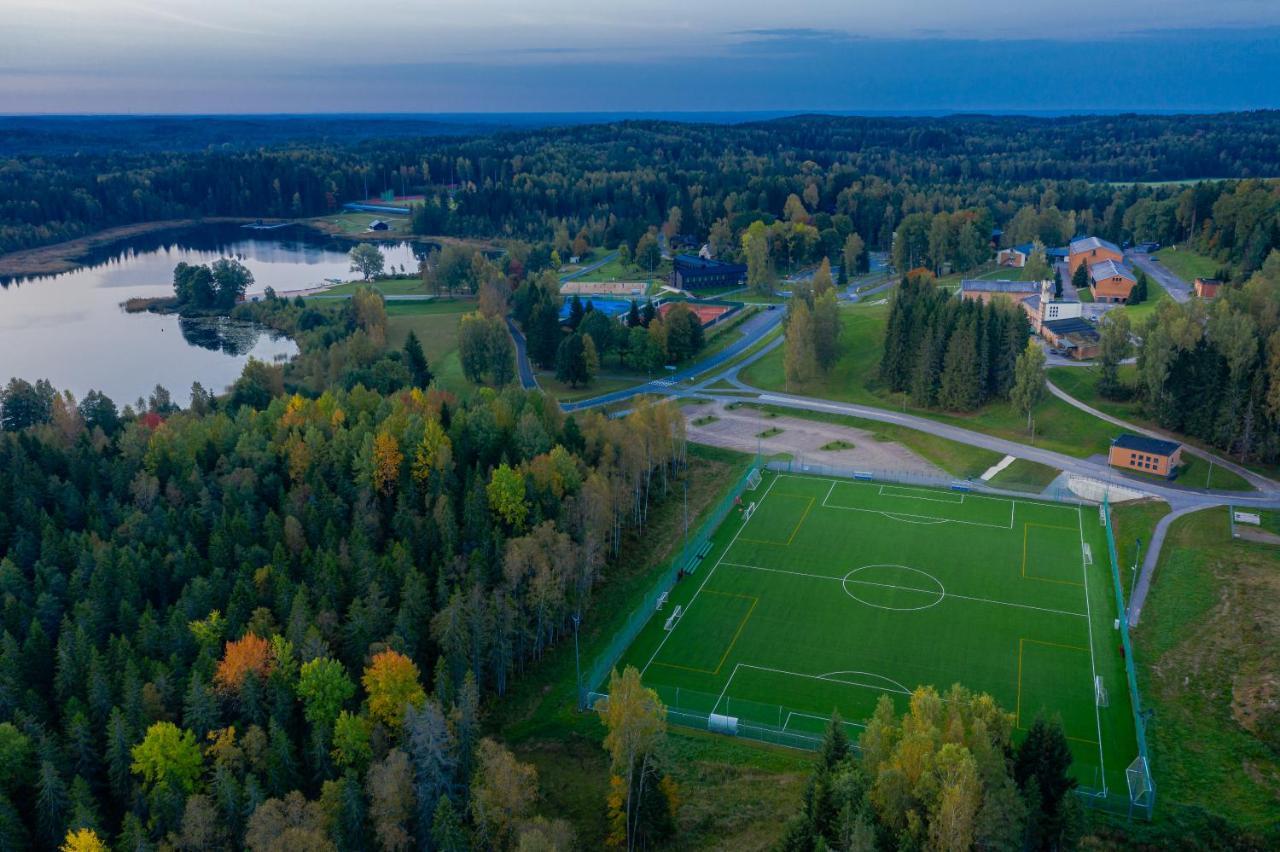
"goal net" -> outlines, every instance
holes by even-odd
[[[747,489],[752,491],[756,490],[761,483],[762,480],[760,472],[758,468],[752,468],[748,474],[746,482]]]
[[[754,512],[757,504],[753,502],[746,507],[743,517],[744,521],[750,519]]]
[[[1091,547],[1088,543],[1084,543],[1083,548],[1084,564],[1091,567],[1094,563],[1092,555]]]
[[[673,628],[680,618],[683,611],[682,606],[676,605],[671,614],[666,621],[664,626],[664,630],[669,631]]]
[[[1126,768],[1126,778],[1129,790],[1130,800],[1132,805],[1150,809],[1154,802],[1154,787],[1146,757],[1139,756]]]
[[[661,611],[663,607],[667,601],[668,597],[668,592],[662,592],[659,596],[656,602],[656,611]]]
[[[1109,706],[1108,694],[1101,676],[1095,676],[1095,700],[1098,707],[1105,708]]]

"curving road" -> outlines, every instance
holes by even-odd
[[[1259,491],[1246,493],[1190,488],[1168,483],[1139,481],[1117,474],[1108,464],[1076,457],[911,414],[886,409],[797,395],[764,391],[740,379],[740,372],[784,343],[782,336],[726,369],[716,369],[740,355],[780,322],[785,312],[780,308],[765,311],[743,324],[741,339],[715,356],[658,381],[562,406],[568,412],[624,401],[640,394],[691,396],[723,402],[743,401],[745,393],[754,394],[755,401],[793,409],[829,412],[900,425],[969,445],[1043,464],[1070,473],[1132,489],[1168,502],[1172,511],[1158,522],[1132,593],[1127,616],[1130,625],[1136,626],[1148,595],[1165,538],[1174,521],[1191,512],[1230,505],[1260,508],[1280,508],[1280,484],[1209,452],[1195,451],[1247,479]],[[1159,437],[1166,436],[1116,418],[1083,403],[1049,382],[1048,390],[1067,403],[1105,421],[1134,432]],[[521,382],[526,387],[536,386],[518,329],[511,327],[521,365]],[[889,281],[861,294],[851,294],[853,302],[886,290],[893,284]],[[1151,273],[1177,299],[1176,283],[1166,283],[1166,277]],[[737,391],[712,390],[710,386],[723,380]]]

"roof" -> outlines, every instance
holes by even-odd
[[[674,259],[674,264],[676,268],[684,270],[733,271],[746,270],[744,265],[728,263],[693,255],[679,254]]]
[[[1040,283],[1031,281],[993,280],[981,279],[968,279],[961,282],[961,292],[991,292],[1011,294],[1036,294],[1040,292]]]
[[[1093,236],[1088,236],[1076,239],[1071,242],[1069,248],[1070,253],[1074,255],[1078,253],[1098,249],[1106,249],[1117,254],[1124,254],[1119,247],[1109,241]]]
[[[1222,285],[1222,281],[1214,278],[1205,278],[1199,277],[1195,279],[1195,283],[1204,286],[1218,287]]]
[[[1123,433],[1112,441],[1112,445],[1120,448],[1158,455],[1169,456],[1180,448],[1180,443],[1129,433]]]
[[[1078,317],[1047,321],[1042,327],[1049,330],[1056,336],[1075,335],[1097,340],[1099,335],[1096,329],[1087,321]]]
[[[1136,281],[1135,277],[1126,265],[1110,260],[1106,260],[1093,265],[1089,269],[1089,273],[1094,282],[1117,276],[1126,278],[1130,281]]]
[[[1068,255],[1068,247],[1044,247],[1046,259],[1057,258],[1066,258]],[[1022,243],[1012,248],[1028,256],[1032,253],[1034,247],[1034,243]]]

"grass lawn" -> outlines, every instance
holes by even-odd
[[[1042,491],[1062,472],[1053,467],[1024,459],[1016,459],[1012,463],[1001,471],[989,481],[991,485],[1008,490],[1023,490],[1037,493]]]
[[[1113,640],[1114,595],[1105,561],[1105,534],[1093,513],[1068,505],[896,485],[770,473],[750,499],[758,506],[748,520],[735,511],[713,537],[713,547],[697,573],[672,587],[663,616],[652,619],[623,657],[671,707],[735,719],[740,734],[797,744],[817,744],[833,708],[839,710],[854,738],[882,695],[888,696],[902,713],[913,688],[929,684],[943,692],[955,682],[991,695],[1014,716],[1015,739],[1042,713],[1061,716],[1074,756],[1072,771],[1083,788],[1125,790],[1124,767],[1136,756],[1136,741],[1120,655]],[[1094,674],[1109,687],[1109,707],[1095,706]],[[681,614],[668,630],[665,624],[679,605]],[[1087,567],[1085,547],[1095,556],[1095,566]]]
[[[844,351],[831,373],[806,384],[788,386],[783,369],[784,347],[779,347],[743,371],[741,378],[756,387],[908,412],[965,428],[1049,449],[1078,457],[1085,457],[1106,452],[1118,429],[1049,395],[1034,412],[1035,437],[1028,437],[1025,417],[1008,402],[991,403],[979,411],[967,414],[956,414],[913,407],[908,400],[904,406],[903,395],[890,393],[880,386],[877,378],[889,306],[876,306],[857,306],[841,311]]]
[[[1091,303],[1095,301],[1092,293],[1090,289],[1086,287],[1087,288],[1077,288],[1077,297],[1080,302],[1085,303]]]
[[[1129,316],[1132,328],[1141,328],[1148,318],[1157,311],[1160,305],[1172,298],[1164,288],[1153,278],[1148,278],[1148,299],[1137,305],[1122,305],[1112,309],[1122,311]]]
[[[1214,278],[1223,264],[1211,258],[1183,248],[1176,249],[1169,247],[1159,251],[1152,259],[1163,265],[1171,272],[1190,286],[1196,277]]]
[[[611,372],[597,375],[589,385],[572,387],[556,378],[554,371],[535,370],[536,378],[539,385],[544,391],[562,402],[571,402],[591,398],[627,388],[646,381],[643,375],[633,374],[615,374]]]
[[[597,269],[573,280],[579,282],[648,281],[666,277],[670,270],[670,261],[665,261],[654,271],[644,270],[633,264],[624,264],[620,258],[616,257]],[[590,265],[593,261],[589,260],[585,265]]]
[[[401,347],[410,330],[415,331],[422,345],[430,367],[442,388],[457,392],[472,387],[463,375],[457,349],[458,343],[458,329],[462,314],[475,310],[475,302],[470,300],[434,300],[418,302],[391,302],[386,305],[388,317],[388,345],[394,348]]]
[[[325,230],[346,235],[367,234],[371,237],[381,237],[387,234],[398,234],[409,235],[411,231],[411,217],[363,212],[346,212],[313,218],[307,221],[318,224]],[[376,219],[381,219],[390,225],[389,231],[370,232],[367,227]]]
[[[1095,390],[1098,374],[1095,369],[1080,367],[1057,367],[1047,370],[1048,379],[1062,390],[1099,411],[1149,429],[1159,429],[1158,425],[1146,417],[1142,410],[1140,402],[1135,399],[1117,401],[1104,398]],[[1191,486],[1232,491],[1254,491],[1253,486],[1241,476],[1218,465],[1214,465],[1206,487],[1206,477],[1210,475],[1208,460],[1189,451],[1184,453],[1187,463],[1179,475],[1179,481]],[[1137,380],[1136,367],[1132,365],[1121,365],[1119,375],[1122,383],[1132,386]],[[1265,475],[1274,476],[1276,469],[1258,465],[1249,465]],[[1190,447],[1197,447],[1197,443],[1181,435],[1180,439]]]
[[[1180,518],[1172,525],[1140,626],[1134,631],[1139,684],[1147,707],[1155,713],[1147,733],[1157,789],[1156,817],[1177,815],[1179,809],[1190,805],[1250,828],[1280,831],[1280,749],[1275,737],[1280,721],[1275,709],[1276,685],[1280,680],[1280,583],[1276,547],[1231,539],[1226,509],[1215,507]],[[1272,737],[1270,749],[1259,737],[1268,731]]]
[[[1169,513],[1170,508],[1167,503],[1157,500],[1143,500],[1112,505],[1111,513],[1119,571],[1127,602],[1133,579],[1132,567],[1148,546],[1155,528],[1160,519]],[[1140,538],[1142,543],[1141,555],[1137,543]]]
[[[522,760],[533,763],[538,769],[542,811],[549,816],[565,817],[574,824],[580,849],[602,849],[607,831],[605,801],[608,788],[608,759],[602,745],[604,729],[595,714],[575,711],[574,644],[570,635],[529,668],[501,700],[489,703],[486,727],[492,735],[500,735]],[[685,848],[729,847],[741,850],[768,850],[780,839],[786,820],[795,812],[812,766],[810,754],[785,749],[763,747],[675,727],[668,737],[671,771],[683,791],[678,833]],[[657,575],[681,544],[682,503],[678,486],[669,499],[652,507],[643,532],[627,531],[621,557],[607,566],[601,583],[593,590],[591,606],[583,620],[580,638],[582,659],[590,660],[602,652]],[[753,460],[749,455],[693,444],[689,445],[688,502],[692,527],[696,527]]]
[[[429,291],[424,287],[421,279],[418,275],[390,277],[367,282],[357,280],[334,286],[324,291],[324,296],[347,295],[353,294],[361,286],[369,286],[385,295],[428,295]]]
[[[814,411],[747,402],[734,404],[748,405],[769,413],[849,426],[871,432],[876,440],[893,442],[901,444],[953,476],[962,479],[976,478],[1003,458],[1001,454],[959,443],[924,432],[891,424],[828,412]]]

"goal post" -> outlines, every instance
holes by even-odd
[[[759,468],[752,468],[747,475],[746,484],[747,490],[753,491],[757,489],[761,483],[762,479]]]
[[[1099,675],[1095,677],[1095,701],[1097,706],[1101,708],[1109,707],[1109,700],[1107,690],[1104,684],[1102,676]]]
[[[1131,806],[1145,809],[1149,815],[1154,804],[1155,790],[1148,763],[1147,758],[1142,756],[1137,756],[1126,769],[1126,776]]]
[[[683,614],[683,607],[680,605],[676,605],[671,614],[667,619],[664,626],[664,631],[671,631]]]

